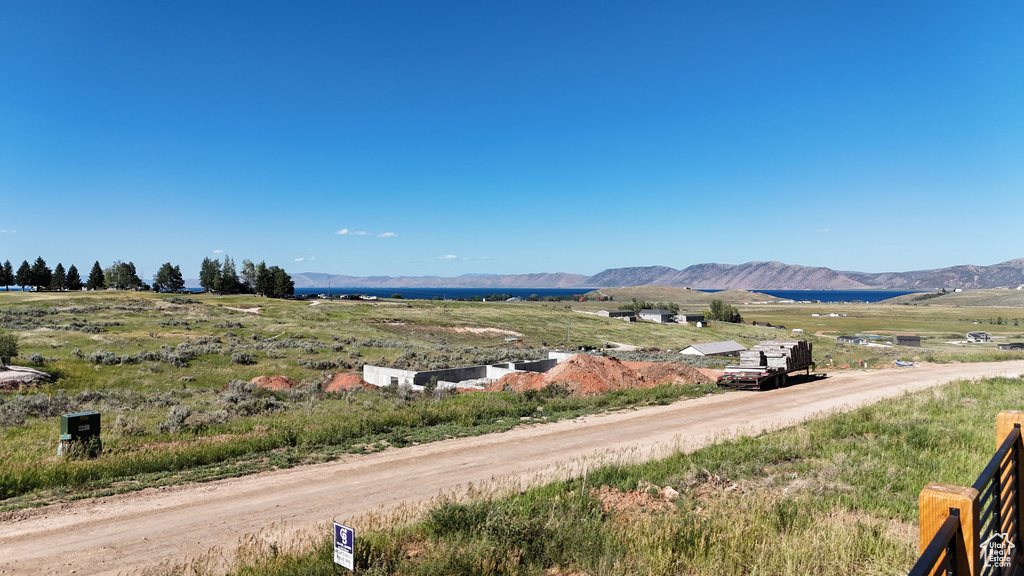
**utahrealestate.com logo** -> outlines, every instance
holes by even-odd
[[[1015,545],[1011,542],[1008,533],[996,533],[980,544],[983,567],[987,568],[990,567],[1003,568],[1011,566],[1012,552]]]

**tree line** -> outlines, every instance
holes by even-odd
[[[253,293],[258,295],[279,298],[294,294],[294,283],[289,275],[282,269],[276,266],[267,267],[264,261],[256,264],[247,259],[243,259],[240,272],[236,267],[235,263],[229,256],[225,255],[223,262],[205,257],[200,266],[200,286],[208,291],[222,293]]]
[[[152,279],[152,286],[140,280],[134,263],[117,261],[105,269],[96,260],[85,282],[74,264],[65,269],[60,262],[51,270],[41,255],[31,265],[25,260],[16,271],[8,259],[0,268],[0,286],[7,290],[13,285],[38,291],[60,291],[99,290],[111,288],[119,290],[151,290],[159,292],[178,292],[186,287],[179,267],[168,262],[162,265]],[[204,290],[221,293],[248,293],[279,298],[294,294],[294,284],[290,276],[282,269],[276,266],[267,267],[263,261],[258,264],[243,259],[241,273],[237,273],[234,261],[226,255],[223,262],[206,258],[201,262],[200,285]]]

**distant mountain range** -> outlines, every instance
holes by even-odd
[[[578,288],[582,289],[652,285],[687,287],[698,289],[785,290],[832,290],[883,289],[927,291],[943,288],[951,289],[1014,288],[1024,284],[1024,257],[988,266],[964,265],[938,269],[903,272],[871,273],[832,270],[824,267],[811,267],[773,262],[752,262],[736,265],[707,263],[694,265],[681,270],[660,266],[636,267],[609,269],[592,276],[566,273],[545,273],[512,275],[472,274],[456,277],[379,276],[359,277],[310,272],[291,274],[296,287],[303,288],[334,286],[377,288]]]

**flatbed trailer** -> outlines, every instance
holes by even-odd
[[[723,375],[717,379],[718,387],[738,389],[767,390],[786,386],[790,374],[806,370],[807,377],[816,364],[812,363],[805,367],[788,370],[780,368],[727,366]]]
[[[815,366],[812,357],[812,345],[805,340],[765,340],[749,350],[740,352],[740,364],[727,366],[717,382],[720,387],[731,388],[764,390],[786,386],[790,374],[806,370],[807,377]]]

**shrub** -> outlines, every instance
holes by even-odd
[[[172,317],[159,323],[160,327],[183,327],[187,329],[191,326],[188,321],[178,320]]]
[[[26,415],[24,411],[9,403],[0,404],[0,430],[8,428],[24,426],[26,422]]]
[[[123,437],[139,436],[145,433],[146,429],[145,425],[141,424],[136,417],[119,414],[112,425],[110,427],[110,431],[115,435]]]
[[[160,433],[176,433],[186,429],[186,421],[191,414],[191,408],[186,405],[178,405],[171,408],[165,421],[159,424],[157,428]]]
[[[77,411],[78,403],[72,398],[66,395],[63,390],[59,390],[57,394],[51,396],[43,393],[31,395],[16,395],[8,399],[3,405],[16,412],[20,412],[26,416],[33,416],[41,418],[53,417],[63,414]]]
[[[0,366],[5,366],[10,364],[10,358],[18,356],[18,338],[16,334],[9,332],[2,332],[0,335]]]
[[[247,352],[234,352],[231,356],[231,364],[249,365],[256,364],[255,356],[251,353]]]
[[[302,359],[298,359],[298,364],[302,367],[307,369],[323,371],[330,370],[338,368],[338,364],[330,360],[318,360],[310,361]]]
[[[275,392],[266,388],[260,388],[254,383],[236,380],[229,382],[226,390],[218,397],[217,404],[224,407],[230,413],[243,416],[248,416],[276,411],[285,407],[284,403],[278,398]]]
[[[236,328],[241,329],[245,326],[240,322],[236,322],[226,321],[226,322],[214,324],[214,328],[225,329]]]
[[[193,298],[181,297],[171,297],[163,300],[165,303],[181,305],[192,304],[198,304],[201,302],[198,300]]]
[[[226,423],[229,418],[229,413],[224,409],[206,412],[200,412],[193,415],[191,427],[197,430],[203,430],[212,426]]]
[[[46,361],[46,359],[43,355],[38,352],[33,352],[29,357],[29,361],[33,366],[40,367],[44,365]]]

